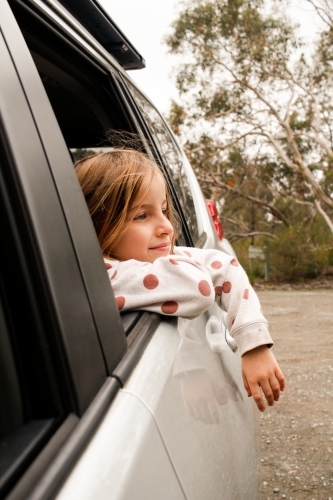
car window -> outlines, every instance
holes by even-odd
[[[117,146],[117,140],[121,140],[122,132],[137,133],[139,129],[129,108],[124,101],[111,67],[107,68],[85,53],[82,46],[73,45],[76,41],[60,36],[59,32],[46,28],[33,17],[28,21],[28,16],[13,2],[14,11],[46,92],[65,142],[73,160],[79,159],[93,153],[110,149],[109,132],[112,131],[112,143]],[[111,325],[107,320],[112,314],[102,314],[105,298],[101,297],[102,291],[98,294],[95,286],[90,300],[94,302],[104,327],[104,334],[101,340],[106,361],[110,374],[112,370],[112,363],[119,348],[113,344],[110,329],[115,328],[121,321],[120,315],[118,322],[114,313]],[[123,321],[126,336],[130,335],[135,323],[131,324],[131,328]],[[135,322],[139,321],[141,313],[135,313]],[[136,142],[136,146],[145,150],[144,145]],[[121,131],[118,137],[113,131]],[[96,285],[99,289],[104,290],[101,286]]]
[[[66,42],[51,30],[42,32],[32,24],[26,22],[19,9],[16,13],[29,48],[73,161],[96,152],[108,150],[111,144],[115,147],[122,139],[122,133],[135,133],[145,137],[137,121],[129,95],[123,96],[121,83],[112,69],[98,64],[81,50]],[[198,230],[193,201],[187,178],[182,166],[181,155],[159,115],[153,108],[149,109],[147,104],[147,109],[141,106],[148,127],[155,140],[164,164],[168,169],[166,175],[171,177],[170,189],[176,210],[180,213],[180,219],[185,218],[177,240],[178,244],[191,244],[198,239]],[[135,146],[149,153],[149,147],[143,137],[142,142],[136,142]],[[116,131],[121,132],[117,137]]]
[[[10,0],[11,7],[34,61],[56,117],[67,146],[74,154],[75,158],[87,153],[110,145],[106,133],[111,130],[137,132],[137,128],[130,113],[122,101],[113,76],[113,68],[91,53],[74,33],[69,32],[56,22],[51,15],[45,22],[45,11],[38,12],[38,5]]]
[[[76,64],[64,58],[57,58],[55,63],[52,59],[52,52],[48,52],[47,58],[36,52],[32,43],[31,53],[50,101],[66,143],[68,147],[72,152],[75,159],[109,147],[108,130],[133,130],[133,126],[127,118],[117,98],[111,83],[110,75],[101,69],[90,65],[87,69],[85,64],[80,67],[77,62],[81,59],[76,56]]]
[[[163,120],[157,111],[131,83],[127,80],[127,84],[139,108],[142,113],[157,146],[162,156],[165,165],[171,178],[173,187],[175,191],[185,217],[193,242],[197,241],[199,237],[198,230],[198,223],[191,190],[186,173],[183,166],[182,155],[174,141],[168,129]]]

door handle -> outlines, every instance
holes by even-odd
[[[224,316],[220,321],[215,316],[211,316],[206,325],[206,337],[208,344],[213,352],[217,353],[221,353],[222,351],[226,351],[230,349],[234,352],[237,350],[237,344],[235,340],[231,336],[225,324]]]

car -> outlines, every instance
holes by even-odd
[[[73,167],[73,159],[110,147],[110,140],[118,141],[120,131],[140,137],[140,147],[158,163],[167,183],[182,226],[177,244],[234,252],[223,236],[213,202],[207,205],[188,160],[161,114],[130,78],[129,70],[144,68],[145,61],[96,0],[0,0],[0,30],[1,60],[0,83],[1,250],[0,353],[0,499],[161,500],[257,499],[259,492],[258,418],[253,402],[244,392],[237,346],[226,330],[224,313],[215,305],[194,320],[177,319],[143,311],[134,311],[121,315],[117,307],[90,216]],[[212,420],[207,401],[216,409],[217,416]],[[224,395],[218,404],[215,395],[216,387]]]

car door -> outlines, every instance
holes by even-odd
[[[0,0],[0,44],[2,67],[0,79],[0,141],[2,250],[0,288],[1,366],[0,388],[2,399],[0,418],[0,498],[53,498],[91,439],[120,387],[127,379],[159,324],[159,316],[146,314],[128,316],[122,321],[116,305],[87,208],[73,169],[69,153],[32,58],[13,15],[6,1]],[[181,493],[176,498],[183,498],[177,479],[159,435],[155,433],[151,467],[163,463],[161,478]],[[123,442],[126,438],[121,418],[117,432]],[[144,460],[145,470],[151,470]],[[140,446],[135,453],[140,454]]]

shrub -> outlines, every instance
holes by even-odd
[[[314,226],[308,226],[307,228],[305,224],[295,224],[290,227],[279,227],[278,239],[268,238],[257,238],[253,244],[261,248],[266,247],[268,256],[270,279],[274,281],[285,282],[293,282],[316,278],[322,274],[333,274],[333,253],[332,236],[328,234],[324,228],[324,235],[321,231],[323,227]],[[255,259],[253,260],[251,270],[248,255],[249,239],[244,239],[233,243],[234,248],[241,263],[247,272],[252,283],[258,278],[265,278],[265,262]]]

